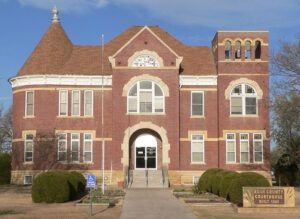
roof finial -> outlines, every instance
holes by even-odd
[[[52,21],[52,23],[60,23],[60,20],[58,16],[59,12],[55,4],[52,11],[53,16]]]

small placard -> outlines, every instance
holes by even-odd
[[[243,187],[243,207],[295,207],[295,198],[294,187]]]
[[[96,180],[95,175],[87,175],[87,187],[95,187],[96,185]]]

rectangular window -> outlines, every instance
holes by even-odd
[[[240,162],[243,163],[248,163],[249,161],[249,134],[240,134]]]
[[[151,113],[152,111],[152,91],[140,91],[140,111],[141,113],[146,112]]]
[[[62,116],[68,116],[68,91],[66,90],[60,90],[59,93],[59,115]]]
[[[231,114],[241,115],[243,111],[242,102],[242,97],[232,97],[231,100]]]
[[[62,161],[63,162],[67,161],[67,134],[65,133],[63,133],[58,135],[58,161]]]
[[[91,90],[86,90],[84,93],[84,115],[87,116],[93,116],[93,91]]]
[[[236,161],[236,142],[235,133],[230,133],[226,134],[226,162],[229,163],[235,163]]]
[[[253,148],[254,158],[254,162],[261,163],[263,162],[263,139],[262,134],[253,134],[253,143],[254,147]]]
[[[71,161],[74,162],[79,162],[80,154],[80,134],[78,134],[72,133],[71,136]]]
[[[191,115],[194,116],[203,116],[204,114],[204,94],[201,90],[200,92],[192,92],[191,95]]]
[[[33,182],[33,175],[25,175],[24,178],[24,184],[27,185],[31,185]]]
[[[246,100],[246,114],[249,115],[255,115],[256,113],[256,97],[246,97],[245,102]]]
[[[85,133],[84,136],[84,162],[92,162],[92,157],[93,145],[92,134],[88,133]]]
[[[201,176],[193,176],[193,182],[194,186],[196,183],[197,185]]]
[[[201,134],[192,134],[191,139],[192,137],[191,144],[191,162],[194,163],[204,163],[204,136]]]
[[[27,116],[34,116],[34,92],[32,91],[26,91],[26,99],[25,114]]]
[[[80,91],[76,90],[73,90],[72,93],[72,116],[80,116]]]
[[[24,149],[25,153],[24,152],[25,159],[24,157],[25,162],[33,162],[33,134],[26,134],[25,137],[25,151]]]

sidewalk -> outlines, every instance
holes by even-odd
[[[163,218],[170,219],[168,218],[177,219],[195,219],[197,218],[193,213],[171,194],[168,190],[160,189],[128,189],[125,198],[121,215],[120,219],[147,219],[153,218],[158,219]]]

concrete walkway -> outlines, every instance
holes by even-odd
[[[125,198],[121,215],[120,219],[146,219],[150,218],[161,219],[163,218],[168,219],[170,218],[175,219],[195,219],[197,218],[193,213],[171,194],[168,190],[160,189],[128,189]]]

